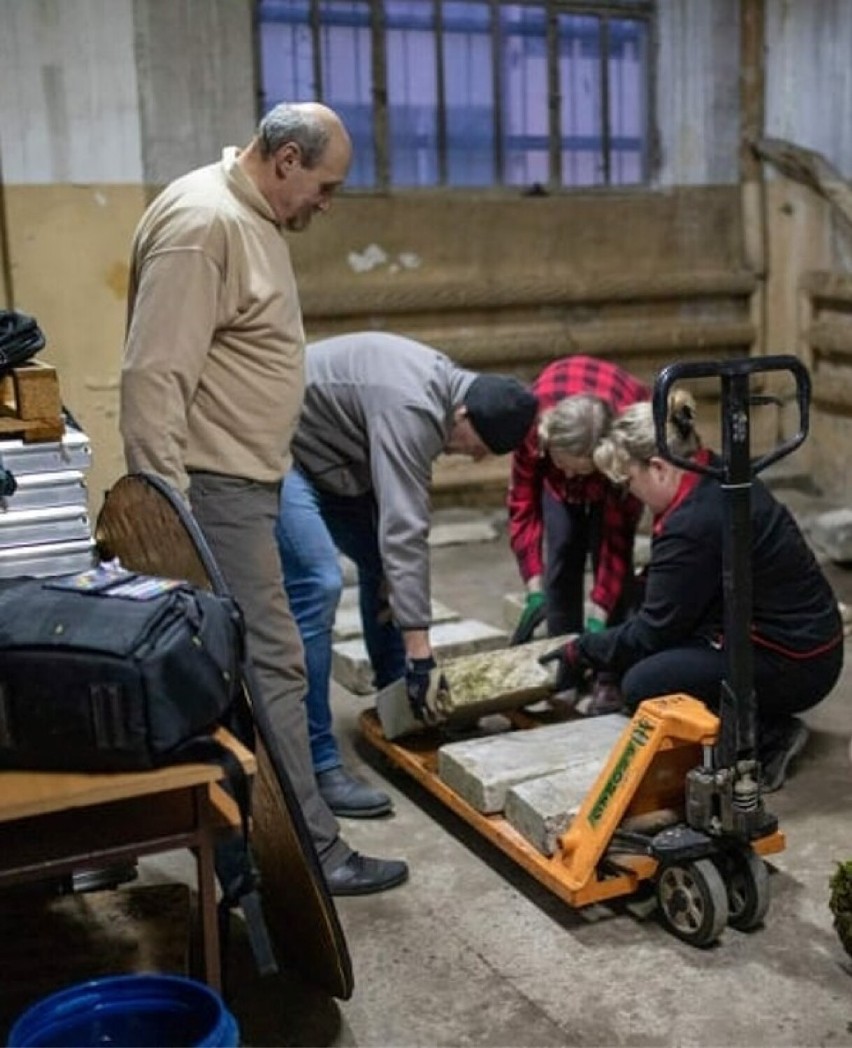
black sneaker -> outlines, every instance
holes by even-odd
[[[810,733],[807,727],[799,718],[792,717],[770,727],[759,747],[759,755],[762,768],[762,792],[767,793],[777,791],[785,782],[790,765],[801,753],[806,746]]]

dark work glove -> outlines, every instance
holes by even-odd
[[[543,591],[535,591],[527,594],[522,612],[510,641],[510,646],[515,646],[526,643],[531,640],[536,628],[544,621],[546,614],[546,599]]]
[[[444,710],[449,693],[448,685],[445,677],[438,669],[434,658],[430,656],[425,658],[407,658],[405,666],[405,681],[408,700],[414,715],[426,724],[435,725],[440,719],[440,715]]]
[[[620,691],[618,678],[614,674],[604,671],[596,673],[589,695],[577,703],[576,711],[586,716],[597,716],[624,711],[623,699]]]
[[[539,664],[546,667],[553,663],[557,663],[556,669],[555,688],[556,692],[563,692],[580,687],[588,678],[591,673],[591,667],[580,651],[575,641],[568,641],[565,645],[544,654],[538,660]]]

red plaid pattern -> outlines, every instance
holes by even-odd
[[[541,503],[544,489],[565,503],[604,503],[603,535],[599,565],[591,595],[592,601],[609,613],[618,601],[625,579],[636,528],[643,507],[635,498],[617,489],[600,473],[569,479],[553,465],[549,457],[540,455],[538,447],[537,426],[533,426],[522,444],[513,455],[510,487],[507,500],[509,515],[509,538],[523,581],[543,572],[542,544],[543,526]],[[617,414],[635,402],[650,399],[650,390],[626,371],[607,361],[582,355],[575,355],[555,361],[543,370],[532,386],[539,403],[539,413],[552,407],[565,397],[582,393],[595,395],[608,402]]]

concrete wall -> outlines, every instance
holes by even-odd
[[[142,180],[150,187],[158,187],[191,169],[216,159],[225,145],[248,142],[256,122],[252,0],[133,0],[136,72],[139,84],[139,117],[141,128]]]
[[[125,470],[117,430],[118,382],[124,324],[128,250],[135,225],[152,193],[171,177],[216,157],[225,143],[247,141],[254,125],[253,52],[250,4],[239,0],[0,0],[0,157],[3,187],[2,206],[8,256],[2,262],[1,301],[36,315],[48,341],[41,358],[58,366],[63,400],[91,436],[94,452],[89,481],[93,511],[99,506],[103,490]]]
[[[741,6],[753,0],[659,0],[654,88],[658,166],[650,189],[526,198],[507,193],[344,194],[332,211],[292,244],[310,335],[373,326],[402,330],[436,342],[472,366],[533,373],[545,360],[576,347],[613,356],[645,375],[674,357],[749,353],[761,335],[753,307],[757,265],[745,248],[739,184],[739,63]],[[251,0],[0,0],[0,159],[2,169],[0,297],[37,316],[49,339],[45,358],[59,366],[65,400],[95,441],[92,499],[123,470],[116,423],[127,257],[132,231],[147,201],[168,179],[218,156],[222,145],[247,141],[256,118]],[[809,59],[807,91],[835,98],[833,116],[841,121],[852,96],[838,87],[848,81],[849,29],[844,0],[766,0],[768,133],[817,134],[848,162],[849,120],[835,138],[813,99],[805,106],[791,79]],[[767,196],[769,289],[779,345],[796,336],[794,302],[801,259],[812,269],[838,257],[837,238],[821,204],[801,188],[771,183]]]
[[[656,79],[656,111],[660,148],[658,182],[663,186],[735,183],[738,179],[739,117],[738,77],[739,63],[739,0],[661,0],[658,4],[658,45]]]
[[[847,274],[852,270],[852,224],[812,189],[782,177],[768,165],[766,202],[770,281],[766,345],[771,352],[797,352],[812,369],[814,384],[811,437],[802,454],[818,487],[839,500],[852,501],[852,479],[848,451],[852,433],[852,332],[846,335],[845,324],[850,311]],[[852,8],[846,0],[766,0],[766,134],[820,153],[847,182],[852,178],[852,68],[847,58],[852,51]]]

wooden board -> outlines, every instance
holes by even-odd
[[[261,703],[251,703],[258,735],[257,753],[258,771],[252,802],[252,848],[261,876],[262,905],[277,957],[310,982],[316,983],[336,998],[349,999],[353,986],[350,955],[333,901],[328,892],[315,849],[288,776],[276,753],[275,742]],[[193,516],[178,495],[159,479],[140,473],[123,476],[108,492],[96,524],[95,536],[102,559],[118,557],[126,568],[145,573],[186,580],[219,593],[227,593],[227,585]],[[251,681],[245,682],[251,699]]]
[[[12,369],[0,378],[0,439],[19,437],[28,442],[60,440],[64,432],[61,398],[56,370],[51,366],[35,361]]]

